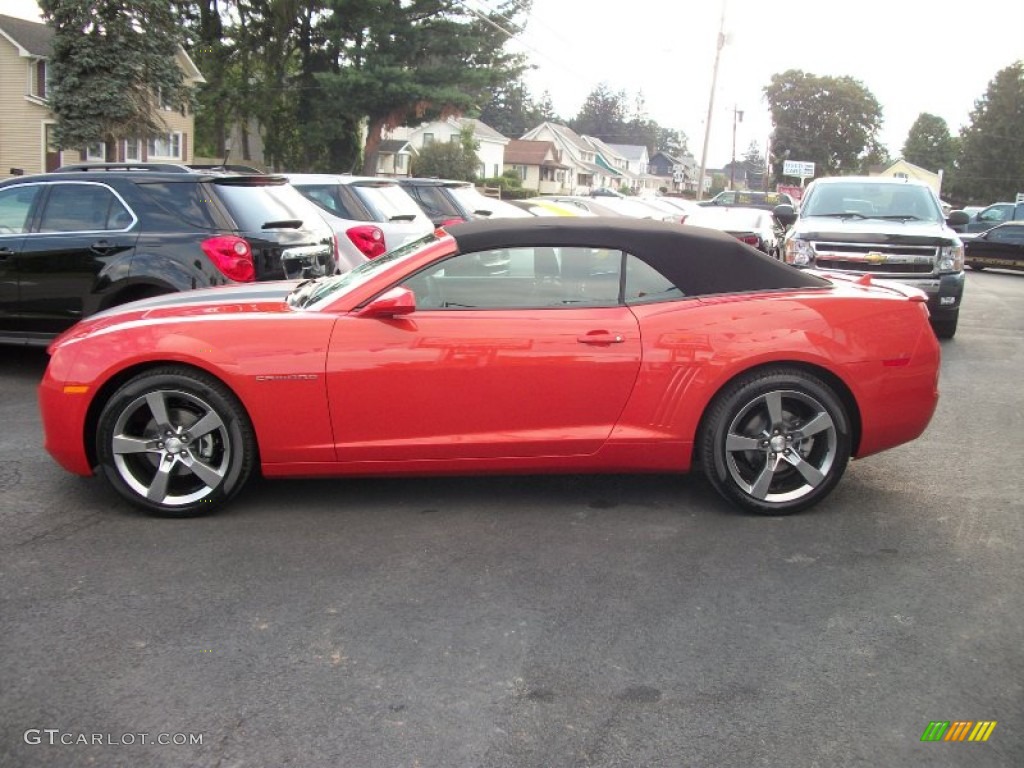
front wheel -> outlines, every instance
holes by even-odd
[[[831,387],[814,375],[798,369],[774,367],[743,376],[718,395],[710,406],[699,445],[700,457],[707,478],[721,495],[749,511],[770,515],[785,515],[805,509],[817,503],[831,492],[845,471],[851,449],[849,418],[844,405]]]
[[[97,455],[105,477],[121,495],[152,513],[167,517],[190,517],[214,512],[242,488],[256,465],[256,444],[252,427],[240,403],[224,385],[206,374],[186,368],[170,367],[142,373],[119,388],[102,409],[97,428]]]

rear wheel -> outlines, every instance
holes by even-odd
[[[985,268],[985,266],[968,262],[967,264],[973,271],[977,271],[982,272]]]
[[[125,383],[107,402],[99,418],[97,433],[97,456],[105,476],[121,495],[152,513],[169,517],[189,517],[214,512],[244,486],[256,463],[255,435],[242,406],[225,386],[208,375],[190,369],[171,367],[146,372]]]
[[[831,492],[845,471],[851,448],[849,419],[841,400],[825,382],[803,370],[778,367],[752,373],[739,379],[720,394],[710,406],[699,448],[704,471],[711,484],[726,498],[747,510],[762,514],[781,515],[793,513],[811,507]]]

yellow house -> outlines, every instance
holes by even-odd
[[[52,28],[44,24],[0,14],[0,177],[50,171],[63,164],[88,160],[175,162],[189,162],[193,159],[194,116],[171,109],[160,108],[160,116],[167,129],[167,134],[144,141],[140,140],[120,141],[116,147],[108,148],[101,142],[89,147],[58,150],[51,139],[57,120],[48,107],[48,63],[54,34]],[[187,83],[192,86],[205,81],[186,52],[179,47],[177,58]]]
[[[901,178],[911,178],[926,183],[939,195],[942,181],[942,175],[941,171],[937,173],[932,172],[909,162],[901,159],[882,171],[877,175]]]

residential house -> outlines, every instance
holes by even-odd
[[[691,193],[695,193],[697,189],[697,178],[699,174],[699,167],[694,157],[689,154],[675,155],[662,151],[658,151],[650,158],[649,167],[649,174],[657,178],[658,187],[662,186],[671,191]]]
[[[393,129],[385,135],[384,140],[404,140],[408,142],[412,152],[417,152],[425,146],[438,141],[444,142],[459,141],[463,130],[468,127],[472,128],[474,138],[478,143],[477,153],[480,163],[478,174],[482,179],[500,176],[504,171],[504,149],[511,140],[478,119],[461,117],[452,117],[445,120],[437,120],[415,127],[403,126]]]
[[[593,188],[612,186],[613,179],[620,178],[619,174],[597,164],[595,148],[569,127],[557,123],[545,122],[522,135],[521,139],[535,141],[552,141],[560,155],[560,162],[570,166],[568,182],[570,194],[589,194]]]
[[[48,67],[54,33],[52,28],[41,23],[0,15],[0,176],[38,173],[55,169],[63,164],[88,160],[189,162],[192,158],[191,144],[194,134],[194,119],[191,113],[183,114],[173,109],[160,109],[160,116],[167,127],[167,134],[146,140],[122,141],[110,149],[101,143],[85,148],[56,148],[52,136],[57,121],[48,104]],[[176,59],[184,74],[186,83],[194,85],[205,81],[184,50],[179,48]]]
[[[870,174],[877,175],[918,180],[928,184],[939,196],[943,177],[942,170],[936,173],[901,159],[877,173]]]
[[[390,177],[406,177],[411,176],[411,162],[413,151],[411,143],[404,139],[385,139],[380,142],[377,151],[377,166],[376,175]]]
[[[641,145],[607,144],[608,146],[626,160],[626,170],[637,179],[636,191],[641,192],[656,192],[659,185],[656,179],[649,174],[650,159],[647,146]]]
[[[559,152],[554,143],[550,141],[510,140],[505,148],[504,159],[505,169],[514,169],[522,180],[524,189],[536,190],[539,194],[569,194],[570,189],[569,182],[571,167],[559,161]]]
[[[581,137],[594,149],[596,164],[606,170],[608,182],[599,184],[599,186],[623,190],[636,191],[638,179],[635,174],[629,173],[627,160],[602,140],[596,137],[586,135]]]

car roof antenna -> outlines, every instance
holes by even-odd
[[[224,159],[222,163],[222,167],[226,169],[230,155],[232,144],[231,139],[225,139],[225,152]]]

